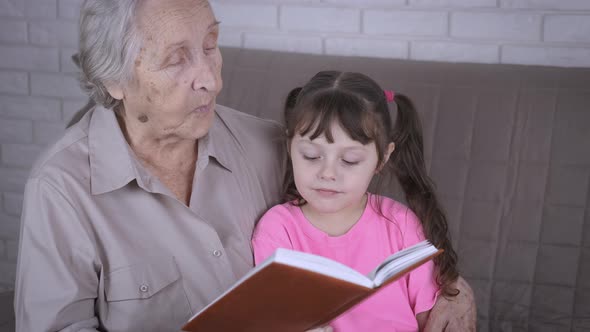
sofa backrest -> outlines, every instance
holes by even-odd
[[[317,71],[330,69],[362,72],[375,79],[383,88],[405,93],[413,99],[422,117],[427,165],[448,215],[454,245],[459,254],[461,274],[470,282],[476,294],[478,309],[478,330],[524,331],[529,330],[566,331],[590,328],[590,90],[590,69],[577,69],[489,64],[452,64],[320,55],[310,55],[226,48],[222,50],[224,87],[218,103],[258,116],[282,121],[282,106],[288,91],[306,82]],[[398,189],[392,187],[387,194],[403,200]]]

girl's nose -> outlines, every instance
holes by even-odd
[[[336,172],[332,163],[328,162],[323,165],[324,166],[320,169],[319,176],[321,180],[324,180],[331,181],[335,180],[336,176]]]

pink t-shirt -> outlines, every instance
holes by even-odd
[[[422,228],[417,216],[403,204],[382,196],[369,194],[368,203],[359,221],[344,235],[333,237],[314,227],[305,217],[300,208],[287,203],[273,207],[262,217],[255,230],[252,242],[254,250],[256,264],[260,263],[280,247],[321,255],[349,266],[364,274],[368,274],[388,256],[400,250],[424,239]],[[430,261],[381,290],[374,295],[336,319],[330,324],[336,332],[381,331],[418,331],[418,325],[415,317],[418,313],[430,310],[434,304],[439,290],[433,272],[435,265]],[[380,203],[382,213],[390,219],[381,216],[377,209]]]

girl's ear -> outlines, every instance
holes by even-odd
[[[376,170],[376,173],[380,172],[384,167],[387,163],[391,155],[391,154],[395,149],[395,144],[394,142],[390,142],[387,147],[387,150],[383,157],[382,163],[380,164]]]
[[[384,164],[387,163],[392,153],[395,149],[395,144],[394,142],[390,142],[388,145],[386,153],[384,157],[383,162]]]
[[[287,138],[286,141],[286,143],[287,153],[290,158],[291,155],[291,149],[292,139]],[[285,130],[285,133],[286,137],[290,137],[288,135],[288,130]]]

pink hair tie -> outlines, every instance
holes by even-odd
[[[384,92],[387,102],[393,102],[394,100],[395,93],[393,91],[389,90],[384,90]]]

